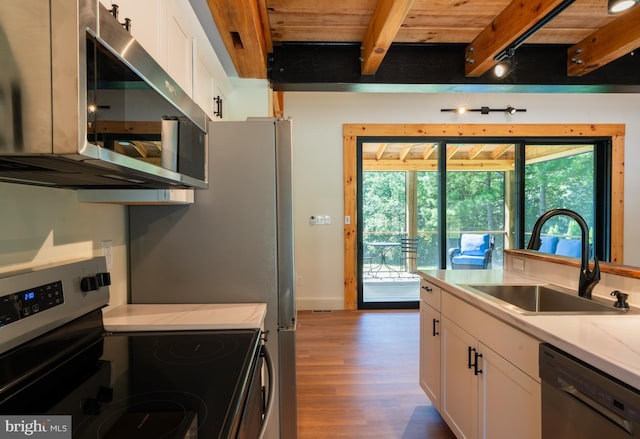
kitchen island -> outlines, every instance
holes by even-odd
[[[421,272],[421,386],[458,437],[505,437],[517,430],[522,437],[540,438],[540,379],[538,369],[538,347],[540,343],[549,343],[634,388],[640,388],[640,341],[633,330],[640,326],[640,312],[603,314],[549,313],[541,314],[525,313],[513,306],[474,292],[465,285],[532,285],[549,283],[572,289],[578,278],[577,268],[570,264],[559,264],[527,258],[526,254],[505,254],[505,270],[442,270]],[[612,290],[619,289],[630,293],[631,305],[637,304],[637,278],[606,273],[594,292],[594,296],[614,302],[609,295]]]

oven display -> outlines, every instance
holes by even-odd
[[[61,280],[48,284],[6,295],[0,297],[0,327],[31,316],[45,310],[59,305],[64,303],[64,299]]]

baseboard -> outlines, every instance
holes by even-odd
[[[297,310],[344,310],[344,298],[330,298],[326,299],[310,298],[299,298],[299,296],[296,300]]]

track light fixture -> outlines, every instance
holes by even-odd
[[[639,0],[608,0],[608,14],[614,14],[625,11],[625,10],[629,9],[637,4]]]
[[[527,39],[575,2],[575,0],[563,0],[557,6],[528,29],[523,32],[520,36],[510,43],[510,45],[496,56],[493,58],[498,64],[494,68],[494,74],[499,78],[503,78],[513,71],[516,65],[514,56],[515,50],[521,46]],[[626,1],[624,0],[608,0],[611,1]],[[636,2],[640,0],[630,0]]]
[[[515,68],[516,63],[515,58],[515,48],[511,47],[497,56],[495,60],[500,62],[494,66],[493,71],[494,75],[498,78],[503,78],[509,75]]]
[[[516,108],[509,105],[505,108],[498,109],[492,108],[485,106],[478,108],[471,109],[461,106],[454,108],[442,108],[440,112],[453,112],[460,115],[469,112],[479,112],[482,114],[488,114],[491,112],[503,112],[509,115],[513,115],[517,112],[526,112],[527,110],[523,108]]]

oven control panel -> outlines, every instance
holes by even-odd
[[[51,283],[9,294],[0,297],[0,327],[29,317],[45,310],[55,307],[64,303],[64,297],[61,281],[56,281]]]

